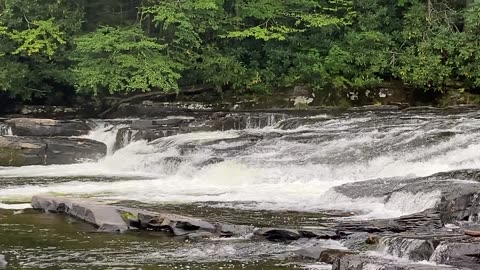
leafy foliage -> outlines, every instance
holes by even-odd
[[[70,89],[89,94],[108,94],[155,90],[174,91],[184,84],[209,83],[220,89],[233,89],[237,91],[272,92],[279,88],[303,85],[325,93],[329,96],[345,96],[345,91],[352,89],[366,89],[380,86],[384,80],[399,80],[413,89],[441,91],[454,87],[469,89],[480,88],[480,0],[458,1],[446,0],[228,0],[30,0],[0,0],[0,89],[23,98],[51,95],[63,89]]]
[[[73,69],[76,88],[90,90],[95,92],[107,90],[111,93],[118,91],[133,91],[138,90],[147,91],[153,88],[159,88],[168,91],[178,89],[177,81],[180,77],[179,72],[182,66],[168,58],[162,51],[167,47],[158,43],[156,39],[145,36],[142,30],[137,27],[122,28],[102,27],[95,32],[80,37],[75,40],[76,50],[72,57],[75,62]]]

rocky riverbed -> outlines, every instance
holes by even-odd
[[[205,269],[245,268],[250,269],[290,269],[294,268],[348,270],[375,269],[480,269],[480,154],[479,112],[472,109],[438,110],[427,109],[411,110],[373,109],[328,113],[313,111],[307,112],[193,113],[188,116],[172,114],[156,118],[63,120],[12,118],[1,120],[0,127],[0,207],[0,224],[4,231],[0,236],[0,265],[9,269],[34,269],[37,264],[43,269],[170,269],[174,268]]]

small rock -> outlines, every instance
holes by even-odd
[[[371,245],[378,244],[380,239],[378,236],[374,235],[371,235],[367,238],[366,243],[367,244]]]
[[[323,250],[320,254],[319,261],[324,263],[331,264],[332,264],[337,260],[347,255],[350,255],[355,254],[357,253],[349,250],[329,249],[325,249],[327,250]]]
[[[286,241],[297,240],[301,238],[301,234],[298,231],[289,229],[275,228],[263,228],[255,231],[254,234],[258,236],[262,236],[266,238],[267,240],[272,241]]]

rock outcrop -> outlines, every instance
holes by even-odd
[[[431,194],[435,195],[427,197],[434,201],[428,205],[424,211],[414,214],[392,219],[360,221],[345,221],[334,225],[337,229],[351,235],[363,235],[358,242],[348,243],[350,248],[358,250],[367,250],[365,242],[369,233],[381,238],[373,247],[380,252],[411,261],[412,263],[401,262],[368,256],[364,254],[350,255],[337,259],[334,264],[333,270],[387,269],[480,269],[480,244],[470,229],[478,229],[480,208],[480,170],[460,170],[440,173],[428,177],[380,179],[347,184],[333,188],[335,192],[353,200],[364,198],[376,198],[386,204],[392,203],[404,205],[408,204],[408,198]],[[433,267],[415,264],[419,261],[430,261],[431,263],[452,266],[448,268],[437,265]]]
[[[108,232],[124,232],[128,230],[139,230],[137,229],[165,232],[175,236],[181,236],[193,238],[209,236],[226,237],[245,235],[253,232],[253,227],[249,226],[235,225],[223,223],[213,223],[203,220],[195,218],[166,213],[153,212],[139,209],[117,206],[103,204],[89,200],[75,199],[71,199],[56,197],[34,196],[31,203],[34,209],[50,212],[70,215],[93,225],[97,227],[99,231]]]
[[[87,139],[64,137],[24,137],[4,136],[0,138],[0,166],[16,166],[39,165],[64,164],[69,164],[79,162],[83,160],[96,160],[105,156],[107,150],[105,144],[95,141]]]
[[[446,224],[461,220],[479,222],[480,204],[480,182],[476,176],[480,171],[468,170],[468,172],[464,171],[456,171],[438,174],[427,177],[416,178],[392,179],[381,179],[351,183],[336,187],[332,190],[351,199],[370,198],[372,197],[379,198],[386,204],[391,203],[395,203],[394,200],[405,195],[432,195],[433,207],[428,209],[428,213],[438,213],[440,222]]]
[[[20,136],[78,136],[87,134],[90,130],[89,126],[85,122],[78,120],[58,120],[48,119],[26,118],[16,118],[5,121],[6,124],[10,125],[13,135]]]

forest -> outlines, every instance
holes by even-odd
[[[441,92],[451,88],[474,92],[480,87],[480,1],[474,0],[205,0],[0,0],[0,88],[2,95],[25,101],[69,93],[82,96],[103,96],[152,91],[178,91],[182,86],[208,84],[219,90],[228,89],[233,91],[272,94],[278,89],[300,85],[334,96],[344,95],[345,91],[376,87],[389,80],[398,80],[411,89]]]

